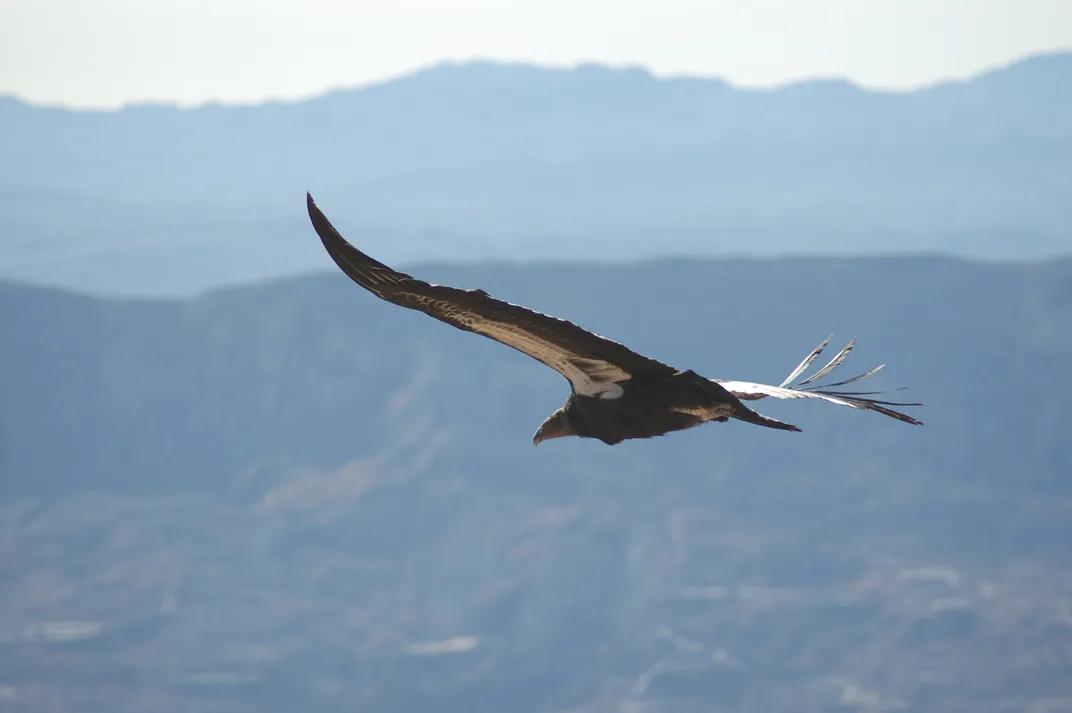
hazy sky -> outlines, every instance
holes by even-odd
[[[315,94],[327,88],[363,84],[445,59],[496,58],[564,65],[583,60],[645,65],[657,73],[715,75],[745,85],[768,85],[811,76],[845,76],[868,86],[903,87],[968,75],[1032,53],[1072,48],[1072,0],[583,0],[84,0],[0,0],[0,90],[32,101],[87,106],[112,106],[133,100],[162,99],[191,104],[207,100],[244,101]]]

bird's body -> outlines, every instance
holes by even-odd
[[[710,420],[725,421],[736,413],[743,414],[739,400],[719,385],[690,371],[665,375],[634,378],[622,385],[621,395],[614,398],[587,397],[573,392],[563,408],[568,417],[570,435],[598,439],[610,445],[629,439],[654,437],[700,425]],[[793,427],[783,424],[788,430]]]
[[[628,439],[651,438],[713,421],[724,422],[731,418],[780,430],[796,431],[800,428],[754,412],[742,402],[766,397],[819,399],[853,408],[873,410],[912,424],[921,423],[886,406],[906,405],[869,398],[865,392],[834,392],[827,389],[863,379],[880,369],[825,387],[805,386],[837,368],[853,347],[853,341],[814,375],[790,387],[830,341],[824,342],[779,386],[706,378],[690,370],[680,370],[631,350],[617,342],[595,334],[572,323],[491,297],[482,290],[467,290],[427,283],[392,269],[361,252],[344,239],[307,194],[307,207],[313,225],[332,259],[352,280],[385,301],[423,312],[454,327],[486,336],[527,354],[562,374],[571,383],[571,394],[565,404],[544,421],[533,438],[535,443],[566,436],[597,439],[612,446]]]

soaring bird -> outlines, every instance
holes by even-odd
[[[336,230],[307,192],[307,208],[313,226],[332,259],[354,282],[383,300],[424,313],[464,331],[477,333],[527,354],[563,375],[571,384],[570,398],[541,424],[533,437],[534,444],[566,436],[597,439],[610,446],[628,439],[649,438],[711,422],[726,422],[731,418],[774,429],[800,431],[798,427],[757,413],[742,402],[770,397],[782,399],[815,399],[856,409],[875,411],[910,424],[922,425],[920,421],[888,407],[893,406],[918,406],[922,404],[885,401],[871,397],[882,392],[835,391],[831,389],[870,377],[883,365],[852,378],[821,386],[814,383],[840,366],[855,345],[855,338],[814,375],[793,384],[826,348],[829,338],[813,350],[779,386],[704,377],[691,370],[683,371],[638,353],[617,342],[590,332],[571,322],[494,298],[481,289],[469,290],[429,283],[389,268],[354,247]]]

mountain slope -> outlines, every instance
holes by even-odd
[[[934,258],[665,261],[625,266],[426,266],[412,271],[436,281],[474,287],[572,319],[658,358],[711,375],[775,381],[827,333],[861,336],[846,370],[888,363],[878,382],[924,401],[922,428],[819,404],[761,403],[764,411],[802,425],[799,435],[728,423],[617,447],[566,439],[534,448],[529,439],[538,422],[566,397],[564,380],[521,354],[374,299],[335,273],[213,293],[188,301],[102,299],[10,284],[0,285],[0,473],[0,624],[0,689],[16,710],[53,711],[444,710],[449,711],[825,711],[846,705],[864,710],[999,711],[1041,708],[1072,695],[1067,664],[1072,649],[1070,444],[1064,429],[1072,393],[1063,375],[1072,357],[1072,261],[1005,267]]]

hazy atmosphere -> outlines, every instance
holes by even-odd
[[[644,66],[657,74],[719,77],[745,86],[769,86],[816,77],[841,77],[872,88],[908,88],[967,76],[1033,54],[1072,47],[1072,5],[1066,0],[756,0],[745,3],[664,0],[657,2],[598,0],[356,0],[352,2],[272,0],[6,0],[0,7],[0,90],[35,103],[107,107],[146,100],[198,104],[208,101],[247,102],[275,98],[306,98],[325,90],[380,81],[444,60],[497,59],[563,66],[585,61]]]
[[[925,713],[1072,712],[1072,385],[1072,5],[1064,1],[611,2],[209,2],[15,0],[0,7],[0,712],[34,713],[436,711],[442,713]],[[534,439],[576,383],[598,391],[608,431],[721,413],[673,379],[712,399],[771,393],[748,406],[803,430],[798,434],[734,418],[610,446],[591,438]],[[448,292],[331,258],[307,212],[306,191],[354,247],[421,280],[475,290],[575,323],[671,367],[672,376],[586,336],[503,308],[487,327],[483,293]],[[805,380],[855,336],[855,349],[820,385],[886,366],[827,401],[798,399]],[[869,398],[910,401],[920,427],[859,406]],[[776,386],[828,335],[830,348],[780,393]]]

